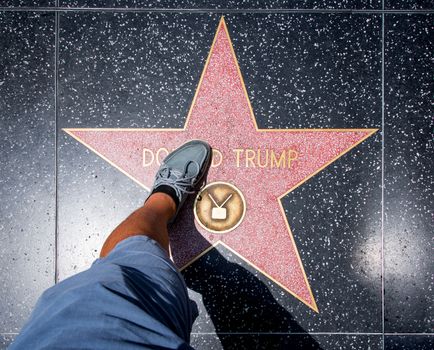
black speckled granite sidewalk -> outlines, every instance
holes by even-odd
[[[0,0],[0,241],[0,349],[6,348],[19,332],[41,293],[53,284],[88,267],[97,256],[104,239],[121,220],[142,203],[147,193],[140,185],[62,130],[66,128],[102,129],[183,128],[222,15],[224,19],[259,129],[379,129],[376,133],[348,151],[282,198],[282,206],[318,309],[318,313],[276,279],[269,278],[224,244],[195,260],[183,273],[201,312],[193,327],[192,344],[196,349],[434,349],[433,324],[433,263],[432,254],[434,193],[433,188],[433,97],[434,1],[350,0],[239,1],[100,0],[52,1]]]

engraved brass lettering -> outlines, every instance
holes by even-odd
[[[242,149],[235,149],[232,151],[236,152],[236,166],[239,167],[240,167],[240,158],[241,152],[242,154],[244,150]]]
[[[257,151],[257,163],[260,168],[266,168],[268,165],[269,158],[269,154],[268,149],[265,149],[265,160],[261,165],[261,156],[262,158],[261,152],[262,152],[259,148]]]
[[[299,158],[299,154],[296,150],[292,149],[276,150],[264,148],[264,149],[237,148],[232,150],[235,154],[235,166],[238,168],[242,167],[249,168],[264,168],[289,169],[293,166],[293,162]],[[163,147],[155,151],[144,147],[142,152],[143,162],[143,167],[149,167],[156,162],[159,166],[164,159],[170,152],[167,148]],[[224,159],[222,152],[215,148],[211,150],[213,151],[211,167],[216,168],[222,164]]]
[[[154,161],[155,157],[153,151],[149,149],[145,148],[143,150],[143,167],[147,167],[151,165]]]
[[[273,150],[271,150],[271,168],[276,167],[276,168],[285,167],[286,153],[285,151],[282,151],[278,160],[277,160],[275,151]]]
[[[169,154],[169,152],[166,147],[165,149],[163,146],[163,148],[159,148],[156,153],[156,156],[155,156],[157,164],[160,166],[161,165],[161,161]],[[161,158],[161,153],[163,152],[164,153],[165,151],[165,153]]]
[[[291,168],[291,162],[294,160],[298,159],[298,152],[294,150],[290,149],[289,151],[288,149],[288,168]]]
[[[212,158],[212,162],[211,167],[215,168],[216,167],[220,166],[223,160],[223,156],[221,152],[217,149],[213,148],[212,151],[213,153]]]
[[[256,152],[255,151],[251,149],[247,149],[245,152],[245,157],[246,163],[245,161],[246,167],[253,167],[254,169],[255,165],[254,160],[256,156]]]

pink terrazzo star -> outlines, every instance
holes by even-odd
[[[171,244],[174,260],[179,267],[185,267],[217,244],[223,244],[232,251],[314,310],[318,309],[307,278],[280,200],[284,196],[374,133],[377,129],[334,129],[284,130],[258,129],[225,23],[223,18],[220,23],[185,125],[184,129],[64,129],[72,136],[109,162],[142,186],[148,189],[152,186],[154,176],[159,166],[156,158],[163,159],[168,151],[191,139],[202,139],[207,141],[217,150],[207,182],[222,181],[231,183],[238,187],[245,196],[247,207],[245,218],[237,228],[226,234],[210,233],[195,222],[191,206],[185,210],[171,231]]]

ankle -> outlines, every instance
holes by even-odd
[[[175,190],[173,187],[166,185],[163,184],[155,188],[152,192],[152,194],[161,193],[163,193],[170,196],[174,202],[176,207],[180,206],[179,205],[179,199]]]
[[[144,205],[145,209],[149,210],[149,214],[159,220],[165,220],[169,221],[175,214],[177,209],[177,206],[173,198],[169,195],[165,193],[161,192],[157,192],[151,194],[146,201]]]

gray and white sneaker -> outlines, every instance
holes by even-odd
[[[212,150],[209,144],[200,140],[193,140],[184,144],[172,152],[163,160],[162,164],[156,174],[154,184],[150,193],[158,192],[157,188],[162,186],[171,188],[174,191],[169,191],[178,199],[177,210],[170,222],[174,221],[180,209],[186,200],[189,194],[193,194],[200,190],[201,186],[204,182],[211,164]]]

